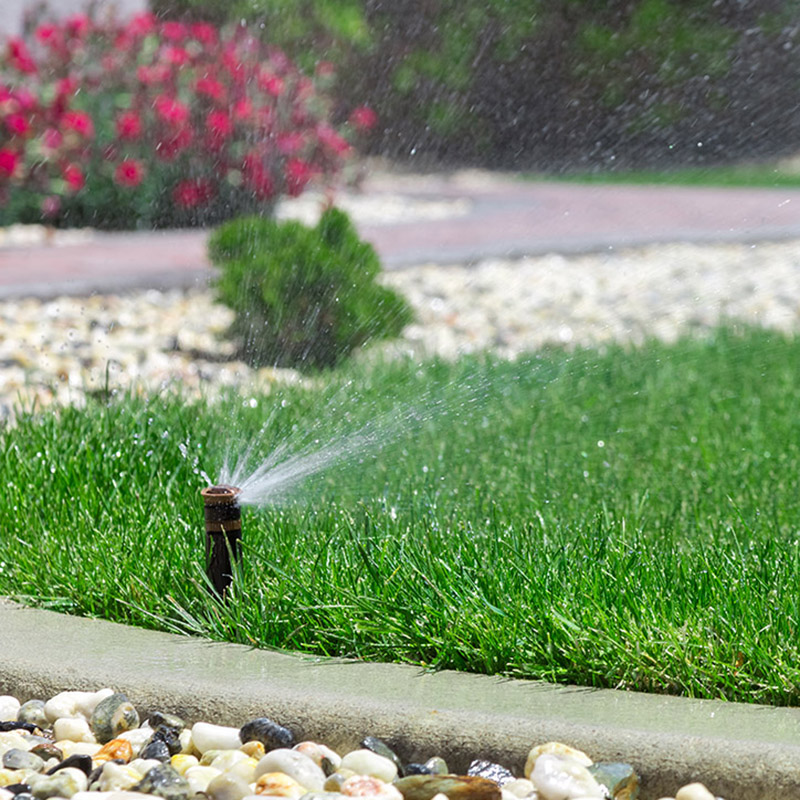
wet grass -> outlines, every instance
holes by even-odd
[[[543,179],[592,184],[611,184],[724,187],[733,188],[775,188],[800,189],[800,170],[790,170],[780,164],[766,163],[723,166],[693,167],[670,170],[638,170],[598,171],[583,173],[573,173],[556,176],[548,176]],[[528,176],[541,181],[543,176]]]
[[[341,370],[321,389],[286,388],[264,398],[233,397],[219,404],[186,403],[171,395],[147,399],[132,396],[75,410],[24,416],[0,437],[3,490],[0,501],[0,591],[36,605],[265,647],[584,684],[787,705],[800,705],[800,340],[756,330],[720,330],[708,339],[567,354],[555,350],[512,363],[465,359],[454,365],[399,363]],[[368,444],[352,449],[340,467],[324,472],[275,505],[244,509],[244,557],[227,605],[213,600],[204,581],[200,470],[216,478],[230,442],[236,451],[255,441],[254,463],[284,441],[294,450],[335,440],[375,419]]]

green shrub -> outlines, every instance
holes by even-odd
[[[230,221],[214,233],[209,244],[210,257],[220,271],[217,286],[219,299],[237,313],[229,333],[240,341],[240,356],[252,366],[277,366],[310,369],[333,367],[354,350],[372,340],[395,337],[413,319],[410,307],[400,295],[374,282],[380,271],[380,262],[372,246],[360,240],[346,213],[330,207],[314,229],[293,221],[283,223],[258,217]]]

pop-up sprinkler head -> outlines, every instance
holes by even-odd
[[[216,592],[220,597],[224,597],[227,589],[233,579],[232,559],[239,561],[241,548],[241,509],[238,502],[239,488],[226,485],[218,485],[205,488],[201,492],[204,502],[206,541],[206,554],[207,574]]]

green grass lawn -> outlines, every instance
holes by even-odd
[[[23,416],[0,436],[3,489],[0,501],[0,592],[44,607],[260,646],[601,686],[792,705],[800,704],[800,340],[755,330],[720,330],[709,339],[571,353],[552,350],[514,363],[476,360],[419,365],[403,362],[340,370],[320,389],[285,388],[263,398],[233,397],[216,404],[182,402],[174,396],[94,402],[86,409]],[[254,464],[283,444],[293,453],[330,444],[351,443],[348,457],[265,506],[244,508],[244,557],[228,604],[213,601],[203,581],[202,470],[216,480],[228,449],[239,452],[252,443]]]
[[[688,167],[672,170],[600,171],[584,173],[569,173],[557,176],[527,176],[534,179],[559,180],[571,182],[597,184],[668,185],[728,187],[739,188],[781,188],[796,189],[800,188],[800,171],[787,169],[779,164],[745,164],[741,165],[700,167]]]

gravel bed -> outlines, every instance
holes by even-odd
[[[366,731],[359,748],[342,754],[317,741],[299,741],[292,730],[266,716],[242,721],[241,727],[222,726],[206,721],[186,721],[161,708],[143,720],[126,695],[105,687],[95,692],[64,691],[46,700],[0,696],[0,800],[49,800],[55,798],[82,800],[255,800],[286,797],[292,800],[346,800],[353,797],[380,800],[638,800],[640,779],[632,765],[618,762],[595,762],[588,754],[559,742],[532,744],[523,768],[516,773],[507,766],[476,758],[470,763],[466,776],[451,773],[444,759],[433,753],[425,763],[403,761],[387,743]],[[703,784],[696,782],[679,787],[673,800],[716,800]]]
[[[736,321],[794,332],[800,319],[800,242],[706,245],[687,244],[661,245],[582,256],[551,255],[513,260],[489,259],[470,265],[425,264],[384,274],[382,280],[407,296],[417,312],[417,322],[408,326],[399,342],[378,345],[371,352],[420,358],[431,355],[453,358],[461,354],[492,350],[509,359],[550,344],[571,347],[617,342],[637,344],[651,336],[669,341],[686,332],[703,332],[723,321]],[[253,370],[232,358],[233,345],[222,336],[232,318],[232,311],[216,303],[210,290],[139,291],[116,296],[64,297],[45,302],[33,299],[0,301],[0,414],[8,415],[15,402],[82,403],[89,392],[137,387],[156,391],[172,385],[212,395],[220,386],[238,386],[242,392],[268,391],[276,382],[304,380],[294,371],[269,369]]]

